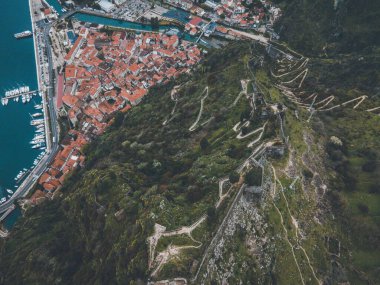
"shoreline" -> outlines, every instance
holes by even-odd
[[[49,136],[50,134],[49,125],[47,105],[46,90],[45,88],[42,88],[42,81],[41,72],[42,72],[40,68],[41,64],[39,61],[38,54],[38,47],[35,23],[33,14],[32,3],[33,0],[28,0],[29,6],[29,10],[32,28],[33,36],[33,43],[35,59],[36,70],[37,82],[39,92],[42,92],[42,99],[44,118],[45,123],[46,145],[46,156],[51,150],[50,138]]]
[[[41,88],[39,67],[38,64],[37,48],[36,35],[35,26],[33,16],[32,5],[32,1],[34,0],[28,0],[29,8],[29,13],[32,27],[33,39],[33,44],[35,60],[35,64],[37,80],[37,84],[38,90],[42,90]]]
[[[39,162],[24,180],[21,184],[16,190],[13,194],[10,199],[0,206],[0,213],[4,213],[10,209],[10,208],[15,206],[15,202],[21,197],[26,197],[29,193],[35,186],[38,180],[42,173],[43,172],[39,173],[43,167],[49,163],[49,155],[51,151],[50,140],[50,133],[46,130],[49,130],[49,124],[48,120],[49,116],[47,107],[46,88],[42,89],[42,85],[41,68],[40,69],[41,64],[38,57],[38,45],[36,37],[36,29],[33,15],[32,2],[34,0],[28,0],[29,8],[29,12],[31,21],[33,36],[33,44],[35,60],[37,81],[37,85],[40,93],[42,91],[42,100],[44,115],[46,135],[46,142],[47,146],[46,153]],[[4,232],[0,232],[0,238],[4,237]],[[9,211],[8,215],[14,211],[15,210]],[[1,221],[0,225],[4,225]]]

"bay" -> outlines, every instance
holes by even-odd
[[[31,24],[28,1],[26,0],[20,0],[16,1],[5,1],[2,4],[2,17],[0,17],[1,34],[0,55],[0,93],[2,97],[5,91],[23,85],[29,85],[31,90],[37,89],[37,83],[33,42],[32,38],[16,40],[14,37],[14,33],[32,29]],[[27,104],[21,103],[21,100],[17,103],[11,100],[7,106],[0,106],[0,198],[4,197],[9,194],[4,190],[7,188],[14,190],[15,182],[14,178],[22,168],[29,168],[33,165],[33,161],[41,151],[31,149],[30,141],[34,135],[34,129],[30,124],[31,116],[28,114],[34,111],[33,100]],[[12,215],[4,223],[8,228],[12,226],[18,212],[15,211],[16,215]],[[35,97],[34,101],[39,104],[40,98]]]

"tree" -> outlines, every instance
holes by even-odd
[[[255,171],[255,169],[251,169],[245,176],[245,180],[244,178],[245,183],[249,185],[250,186],[259,186],[261,183],[261,173],[259,171]]]
[[[240,116],[240,121],[242,122],[248,119],[249,119],[250,115],[250,111],[251,110],[247,109],[243,111]]]
[[[230,173],[229,177],[229,181],[232,183],[235,183],[239,181],[240,176],[237,172],[233,171],[235,172]]]
[[[246,135],[248,132],[248,127],[244,127],[242,128],[241,129],[241,133],[242,135]]]
[[[200,146],[202,150],[204,150],[208,149],[210,145],[206,137],[203,137],[200,142]]]
[[[379,194],[380,192],[380,186],[376,184],[374,184],[370,186],[368,190],[369,193],[374,194]]]
[[[377,166],[376,164],[376,160],[372,160],[372,159],[368,161],[362,166],[362,170],[366,172],[374,172],[372,171],[376,170]]]
[[[207,219],[208,224],[210,224],[216,221],[216,212],[215,207],[211,206],[207,209],[207,211],[208,221]]]
[[[369,213],[369,209],[367,205],[362,203],[359,203],[357,206],[359,210],[362,214],[367,214]]]
[[[150,19],[151,23],[152,29],[158,29],[159,27],[159,21],[158,17],[153,17]]]

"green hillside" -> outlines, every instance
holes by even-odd
[[[246,140],[237,140],[232,127],[250,113],[247,99],[243,97],[233,105],[241,89],[240,80],[249,76],[246,64],[249,48],[249,43],[233,44],[225,50],[213,52],[192,76],[184,76],[175,83],[182,86],[176,96],[177,102],[172,101],[170,95],[173,84],[152,89],[143,103],[126,114],[117,114],[114,123],[104,135],[86,148],[86,167],[76,172],[66,181],[61,197],[28,211],[25,218],[16,227],[2,252],[0,267],[6,284],[39,284],[47,282],[53,284],[130,284],[131,280],[146,279],[148,260],[147,238],[153,231],[154,222],[165,225],[169,231],[183,225],[189,225],[204,214],[213,210],[218,197],[217,179],[229,176],[250,153]],[[212,217],[213,222],[205,223],[197,234],[202,242],[207,241],[219,218],[225,212],[223,208]],[[188,130],[196,121],[201,107],[201,99],[208,93],[199,122],[192,132]],[[177,272],[188,273],[187,263],[191,261],[187,260]],[[275,135],[272,130],[266,137]],[[263,124],[257,118],[256,125]],[[195,250],[195,254],[200,254],[202,250]]]
[[[117,114],[113,123],[103,135],[85,148],[86,164],[68,178],[60,194],[53,200],[28,210],[6,241],[0,241],[0,284],[145,284],[149,281],[186,277],[189,284],[342,284],[379,284],[380,236],[380,165],[380,143],[378,137],[380,130],[380,59],[377,1],[364,1],[356,7],[351,0],[340,1],[335,10],[333,1],[292,1],[282,2],[284,15],[277,27],[283,26],[281,36],[285,41],[266,48],[252,42],[235,42],[220,50],[212,50],[193,72],[165,85],[154,87],[140,105],[123,114]]]
[[[281,35],[282,39],[304,54],[309,55],[320,55],[326,53],[350,53],[364,50],[371,46],[380,44],[380,2],[375,0],[364,0],[359,2],[354,0],[321,0],[317,1],[309,0],[286,0],[288,1],[275,0],[284,9],[284,15],[277,24],[278,31],[281,31]]]

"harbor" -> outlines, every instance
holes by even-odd
[[[48,35],[51,25],[47,22],[43,21],[45,17],[41,17],[35,12],[40,11],[41,6],[38,6],[39,1],[29,0],[30,17],[32,24],[33,35],[34,34],[39,36],[33,37],[34,54],[35,64],[34,66],[38,89],[41,96],[40,102],[34,102],[33,108],[38,111],[34,113],[29,112],[28,115],[31,119],[29,123],[30,126],[37,128],[34,133],[34,138],[28,143],[32,145],[31,149],[37,149],[42,152],[34,159],[33,164],[30,168],[23,169],[18,175],[23,176],[23,171],[27,172],[20,185],[15,185],[16,189],[12,196],[0,205],[0,213],[4,213],[15,204],[18,200],[26,197],[36,184],[38,179],[52,161],[59,149],[58,142],[59,133],[58,129],[57,114],[55,110],[54,89],[54,71],[51,50]],[[21,212],[15,211],[20,208],[16,206],[16,210],[9,213],[10,223],[6,219],[2,225],[8,229],[14,223]],[[11,107],[17,104],[10,104]],[[44,118],[37,118],[42,116]],[[46,134],[39,134],[45,132]]]
[[[17,190],[17,185],[21,185],[25,179],[30,173],[30,169],[34,167],[35,161],[44,150],[36,148],[32,148],[31,142],[36,134],[37,127],[30,125],[32,120],[31,115],[35,113],[44,113],[40,110],[36,110],[34,105],[41,105],[41,98],[39,92],[18,95],[5,92],[17,89],[20,93],[20,87],[29,87],[29,92],[21,88],[22,93],[26,93],[39,90],[37,80],[36,67],[33,44],[33,37],[28,37],[18,41],[15,37],[15,33],[26,30],[31,30],[29,7],[27,0],[21,1],[8,1],[3,4],[4,15],[0,20],[2,27],[2,41],[7,44],[0,45],[0,57],[2,64],[0,70],[0,97],[5,98],[6,94],[11,96],[8,100],[8,104],[5,106],[0,105],[0,120],[2,123],[0,129],[0,148],[1,152],[0,167],[0,202],[6,200],[2,205],[12,197]],[[17,206],[16,209],[9,213],[2,222],[3,226],[9,230],[22,212]],[[34,97],[29,99],[29,103],[22,104],[22,95],[28,95]],[[28,172],[19,176],[20,179],[15,179],[25,168]],[[19,17],[13,17],[16,13]],[[16,97],[19,98],[17,104]]]
[[[38,164],[46,153],[46,143],[45,126],[45,122],[43,114],[41,111],[43,107],[42,104],[34,104],[34,113],[29,113],[30,119],[30,124],[34,129],[34,134],[29,142],[30,148],[34,150],[39,152],[33,162],[27,167],[22,168],[17,174],[14,178],[14,188],[18,188],[27,177],[31,174],[33,170]],[[10,199],[14,193],[14,190],[6,189],[6,194],[3,190],[3,193],[0,192],[0,206]]]

